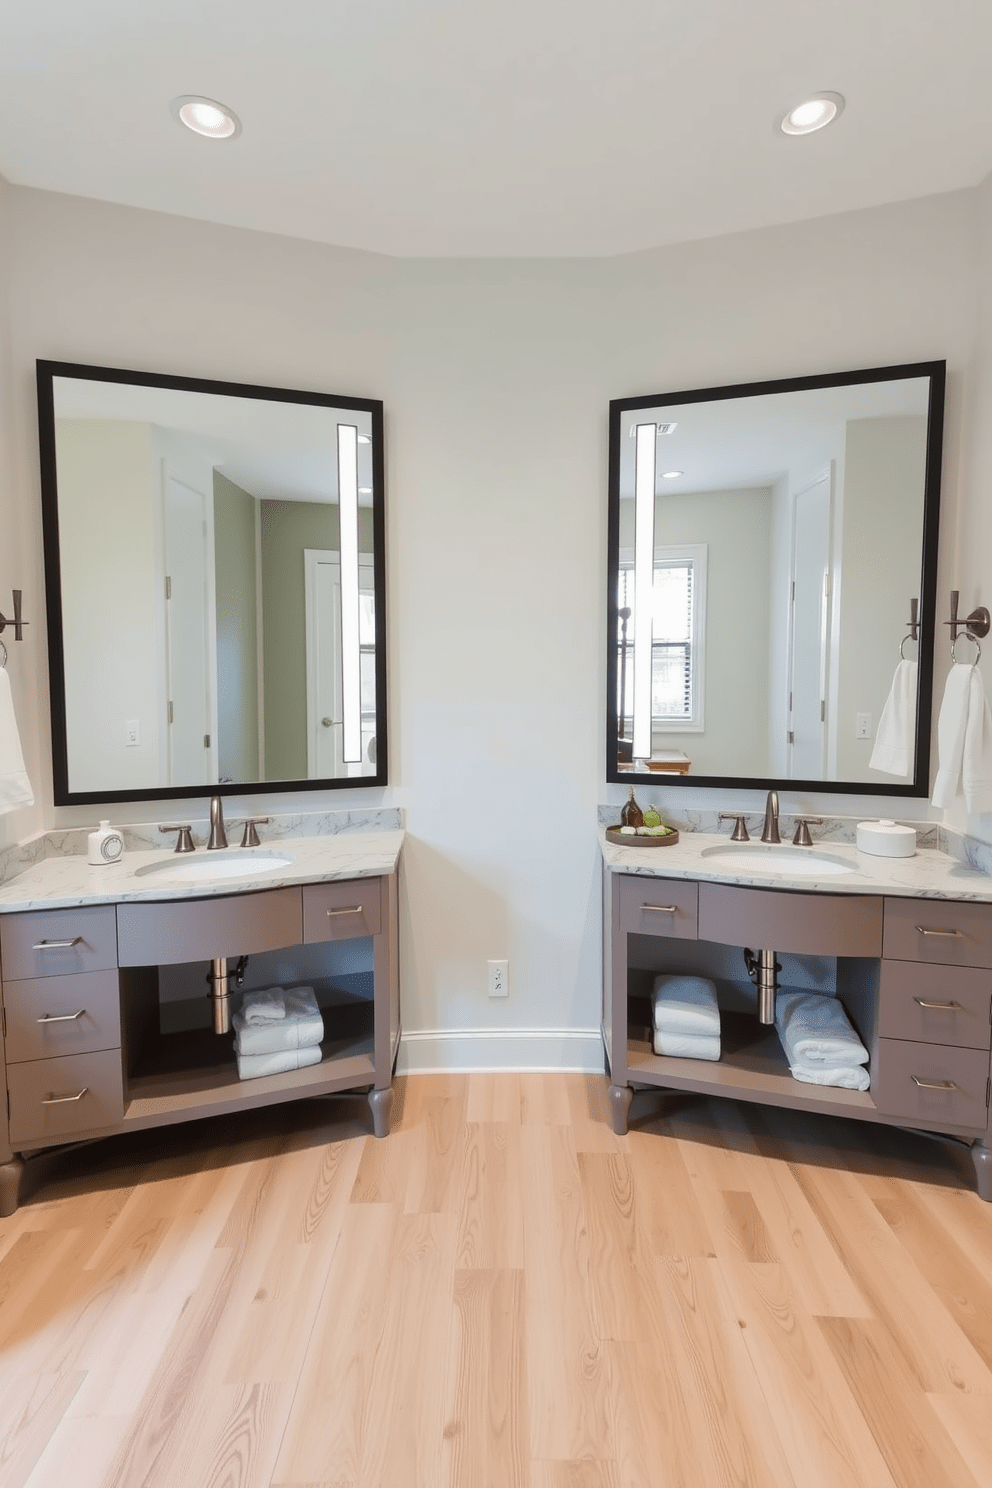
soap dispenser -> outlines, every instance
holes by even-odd
[[[110,864],[119,860],[124,850],[124,843],[122,835],[118,829],[111,827],[108,820],[101,820],[98,829],[88,834],[88,862],[92,865]]]

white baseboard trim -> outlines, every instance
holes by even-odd
[[[605,1067],[602,1037],[600,1029],[527,1029],[423,1030],[403,1033],[397,1060],[397,1073],[560,1071],[569,1072],[603,1073]]]

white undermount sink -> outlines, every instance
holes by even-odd
[[[193,855],[169,854],[165,860],[145,865],[135,870],[135,877],[153,876],[164,881],[188,883],[221,879],[241,879],[269,873],[292,864],[293,858],[278,852],[256,849],[200,851]]]
[[[728,844],[702,849],[701,857],[720,868],[737,869],[746,873],[761,872],[771,876],[816,878],[858,872],[855,865],[841,858],[813,849],[793,846],[752,843]]]

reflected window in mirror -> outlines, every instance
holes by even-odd
[[[56,803],[148,799],[248,789],[385,784],[384,527],[382,404],[373,400],[39,361],[38,380]]]
[[[609,780],[651,779],[657,770],[677,771],[681,784],[769,787],[791,784],[835,791],[921,796],[928,794],[937,531],[945,365],[939,362],[614,400],[610,410],[609,606],[607,758]],[[914,599],[921,618],[914,709],[905,719],[907,771],[899,777],[876,767],[875,739],[906,635]]]

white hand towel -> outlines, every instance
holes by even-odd
[[[775,1025],[790,1066],[821,1067],[855,1066],[867,1063],[869,1055],[852,1026],[842,1005],[836,997],[799,992],[779,992],[776,998]]]
[[[826,1067],[813,1067],[799,1062],[790,1066],[790,1075],[800,1082],[823,1086],[829,1086],[859,1090],[868,1090],[870,1086],[870,1073],[865,1065]]]
[[[275,987],[248,992],[244,996],[239,1014],[247,1025],[267,1023],[283,1019],[287,1016],[282,988]]]
[[[33,793],[25,767],[13,705],[9,674],[0,666],[0,814],[34,804]]]
[[[721,1045],[720,1036],[708,1036],[674,1033],[655,1029],[653,1039],[653,1047],[656,1054],[675,1057],[692,1058],[713,1061],[719,1061]]]
[[[942,808],[949,807],[960,791],[965,736],[970,708],[972,674],[976,670],[971,663],[955,663],[948,675],[938,721],[938,769],[932,797],[933,804]]]
[[[962,758],[962,787],[969,814],[992,813],[992,714],[978,667],[973,665],[969,693],[968,717],[965,731]]]
[[[890,692],[883,708],[869,766],[874,769],[898,776],[911,776],[914,766],[918,668],[916,660],[901,659],[896,667]]]
[[[319,1063],[322,1057],[320,1048],[316,1046],[307,1048],[252,1055],[237,1055],[239,1079],[246,1080],[302,1068]]]
[[[661,975],[655,979],[652,997],[654,1028],[665,1032],[718,1037],[720,1032],[720,1019],[716,989],[712,981],[692,976],[673,976]]]
[[[248,1023],[241,1012],[233,1014],[231,1022],[235,1030],[235,1052],[244,1055],[256,1055],[309,1047],[320,1044],[324,1036],[324,1023],[311,986],[288,989],[283,994],[286,1017],[266,1023]]]

